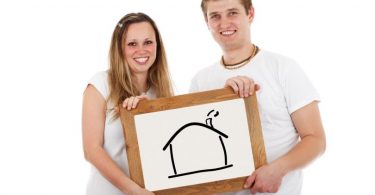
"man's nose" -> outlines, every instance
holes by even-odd
[[[230,20],[226,17],[222,17],[221,21],[220,22],[220,27],[222,28],[226,28],[230,26]]]

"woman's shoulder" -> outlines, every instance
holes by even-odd
[[[95,73],[91,78],[88,83],[89,84],[93,85],[105,98],[107,97],[109,93],[108,80],[108,71],[98,71],[100,72]]]

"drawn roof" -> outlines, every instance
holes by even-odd
[[[176,138],[178,134],[182,132],[184,129],[190,126],[195,126],[193,125],[201,126],[213,131],[226,138],[228,138],[228,135],[227,135],[216,129],[208,125],[202,123],[196,122],[193,122],[186,124],[179,128],[175,133],[168,141],[163,148],[163,151],[167,150],[166,149],[174,139],[175,138]]]

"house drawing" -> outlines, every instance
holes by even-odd
[[[206,119],[205,123],[195,122],[191,122],[186,124],[182,126],[174,133],[163,147],[163,151],[166,151],[169,147],[171,162],[173,170],[173,174],[168,176],[168,178],[174,178],[194,174],[205,172],[217,171],[232,167],[233,167],[233,164],[228,164],[227,154],[226,149],[224,142],[224,138],[228,140],[229,136],[215,128],[212,123],[212,117],[209,116],[213,114],[213,117],[217,117],[219,115],[219,111],[211,110],[207,115],[208,118]],[[193,131],[198,132],[198,134],[206,133],[208,130],[210,136],[216,136],[210,139],[215,139],[215,145],[207,148],[210,149],[214,148],[216,153],[219,153],[219,158],[215,159],[216,162],[212,165],[206,165],[206,164],[202,167],[196,168],[196,166],[191,169],[184,167],[181,168],[180,161],[176,163],[176,154],[185,155],[185,154],[178,153],[178,149],[173,147],[173,142],[178,136],[180,137],[187,133],[191,132]],[[201,163],[200,158],[195,162]],[[207,147],[204,142],[200,144]],[[194,158],[194,156],[188,157],[189,159]],[[198,142],[193,144],[199,144]]]

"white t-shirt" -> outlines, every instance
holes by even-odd
[[[199,71],[192,80],[190,91],[193,92],[223,88],[227,79],[240,75],[252,78],[262,88],[257,93],[258,104],[266,151],[267,161],[271,162],[285,154],[293,148],[299,142],[299,136],[294,126],[290,115],[295,111],[311,102],[320,100],[319,95],[311,83],[296,62],[286,57],[273,53],[261,49],[258,54],[246,65],[238,69],[231,70],[225,69],[218,61],[213,65]],[[278,193],[270,193],[280,195],[298,195],[301,193],[302,181],[302,174],[300,169],[289,173],[284,177]],[[248,189],[237,193],[224,193],[227,194],[235,194],[240,195],[249,193]]]
[[[125,148],[124,149],[125,144],[122,126],[119,118],[112,120],[113,112],[113,104],[108,104],[107,108],[104,131],[104,141],[103,148],[108,154],[124,172],[125,174],[129,176],[129,172],[127,156]],[[123,193],[102,176],[100,172],[93,166],[92,167],[91,176],[90,176],[86,192],[86,195],[123,195]],[[105,70],[97,73],[90,79],[89,84],[93,85],[107,101],[109,95],[108,74]],[[155,98],[155,94],[152,89],[146,93],[149,98]]]

